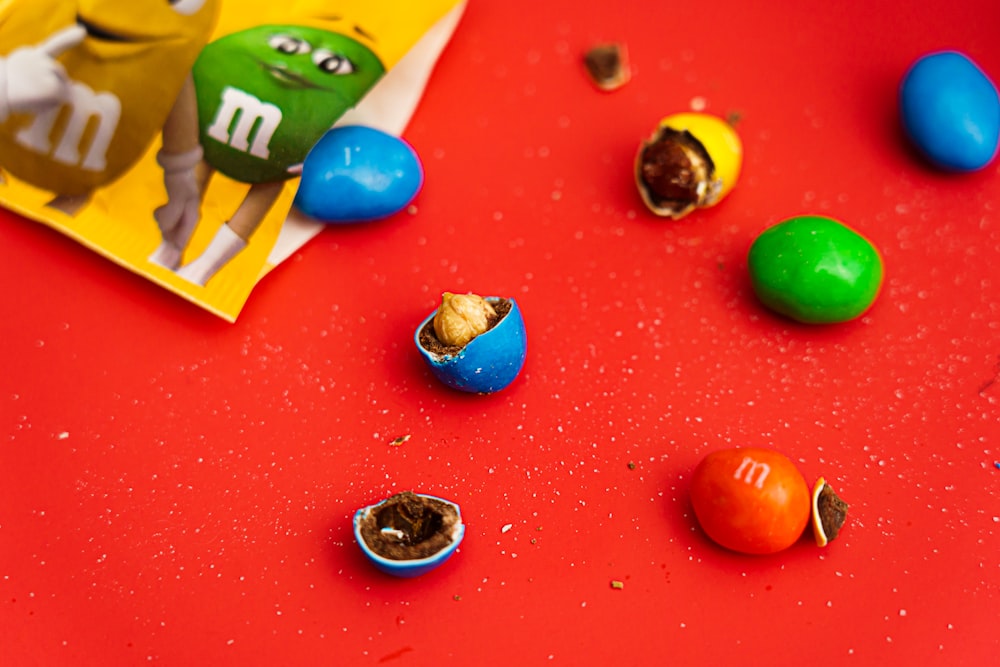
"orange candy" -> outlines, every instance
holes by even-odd
[[[694,471],[690,492],[694,512],[701,526],[711,539],[728,549],[749,554],[770,554],[787,548],[800,538],[811,517],[811,494],[802,474],[787,457],[773,450],[747,447],[715,451],[705,457]]]

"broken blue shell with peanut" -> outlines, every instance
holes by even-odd
[[[439,307],[422,321],[414,335],[415,344],[436,378],[451,388],[465,392],[485,394],[500,391],[512,383],[523,367],[526,357],[527,343],[524,321],[519,307],[514,299],[492,296],[484,297],[474,294],[457,294],[445,292]]]

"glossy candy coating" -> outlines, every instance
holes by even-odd
[[[423,183],[423,170],[417,154],[404,140],[376,129],[360,126],[345,126],[329,130],[311,150],[305,160],[295,203],[307,215],[326,222],[341,223],[369,221],[387,217],[405,208],[419,192]]]
[[[974,62],[961,52],[945,51],[926,55],[917,60],[906,73],[900,86],[899,103],[903,126],[911,140],[930,162],[943,169],[954,171],[974,171],[984,167],[996,157],[1000,135],[1000,100],[996,86]]]
[[[438,567],[446,561],[453,555],[464,538],[465,530],[465,525],[461,518],[459,505],[432,495],[418,494],[424,497],[430,498],[452,505],[458,514],[458,521],[454,528],[451,542],[445,547],[433,555],[424,558],[405,560],[395,560],[384,557],[372,550],[363,538],[361,529],[362,523],[367,514],[375,510],[380,504],[370,505],[357,510],[353,519],[353,528],[356,541],[364,554],[376,568],[387,574],[404,578],[410,578],[422,575]]]
[[[748,447],[721,450],[710,453],[699,463],[692,476],[690,493],[693,510],[702,528],[711,539],[726,548],[746,554],[768,554],[783,550],[799,539],[808,523],[811,509],[811,496],[803,476],[788,458],[773,450]]]
[[[414,340],[418,350],[437,379],[452,388],[471,393],[494,393],[507,387],[519,374],[525,362],[527,345],[524,321],[518,305],[514,299],[509,299],[511,307],[508,313],[492,328],[474,338],[455,355],[438,355],[426,349],[420,342],[420,333],[426,325],[432,321],[436,312],[432,312],[416,329]],[[484,297],[491,302],[499,301],[498,297]]]
[[[754,240],[748,253],[748,266],[754,291],[764,305],[781,314],[804,323],[834,323],[848,321],[861,315],[873,304],[881,288],[884,272],[881,255],[870,241],[845,225],[833,219],[819,216],[800,216],[786,220],[767,229]]]

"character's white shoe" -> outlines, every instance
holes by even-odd
[[[182,255],[182,250],[172,243],[163,241],[159,246],[149,257],[149,261],[153,263],[173,271],[179,267]]]
[[[186,280],[195,284],[204,286],[211,278],[242,250],[246,247],[247,241],[238,236],[228,225],[223,224],[203,253],[198,258],[176,271],[177,275]]]

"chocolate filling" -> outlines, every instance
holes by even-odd
[[[640,156],[639,177],[652,203],[657,207],[683,209],[700,203],[707,175],[713,172],[714,166],[703,145],[687,131],[679,131],[663,127],[652,142],[645,145]]]
[[[362,518],[360,528],[362,539],[373,552],[385,558],[398,561],[426,558],[439,552],[451,543],[454,530],[459,520],[458,511],[453,504],[406,491],[392,496],[373,508]]]

